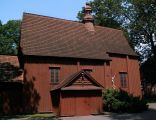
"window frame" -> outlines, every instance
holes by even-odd
[[[128,75],[127,72],[119,72],[120,82],[121,89],[122,88],[127,88],[128,86],[127,82],[128,84],[128,78],[127,80]]]
[[[52,84],[58,84],[59,83],[60,75],[60,67],[50,67],[49,70],[50,68],[51,81]],[[52,72],[53,72],[53,73],[52,74]]]

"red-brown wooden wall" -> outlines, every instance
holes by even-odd
[[[27,96],[28,94],[28,98],[32,97],[31,100],[26,100],[25,102],[29,103],[31,107],[31,108],[35,107],[35,111],[42,112],[49,112],[53,111],[52,108],[52,103],[50,91],[52,88],[50,70],[49,68],[55,66],[60,67],[60,81],[66,79],[70,75],[82,69],[92,69],[92,73],[91,74],[94,78],[96,80],[105,88],[112,88],[112,84],[111,77],[113,77],[115,73],[116,75],[115,80],[115,84],[118,90],[120,87],[119,72],[127,72],[128,74],[128,86],[125,90],[130,93],[134,94],[136,96],[141,95],[140,84],[140,78],[139,65],[137,59],[133,57],[114,55],[110,55],[112,61],[93,60],[75,59],[68,59],[62,58],[56,59],[49,57],[48,58],[44,57],[42,58],[26,56],[24,68],[25,72],[24,76],[25,78],[24,80],[27,86],[26,86],[24,91]],[[38,100],[36,104],[32,105],[30,104],[35,104],[34,103],[36,99]],[[30,83],[31,87],[28,88],[28,87]],[[26,108],[26,110],[31,110],[28,108]]]

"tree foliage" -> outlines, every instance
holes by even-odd
[[[3,25],[0,21],[0,54],[17,54],[17,49],[19,44],[20,34],[20,27],[21,21],[19,20],[11,20],[9,21],[5,24]]]
[[[116,28],[120,28],[121,23],[119,22],[121,21],[117,21],[118,17],[117,19],[118,15],[117,14],[119,13],[115,12],[114,13],[115,9],[119,9],[121,5],[119,4],[121,4],[121,0],[117,1],[109,0],[93,0],[95,1],[91,1],[90,4],[92,8],[93,16],[94,16],[95,24],[108,27]],[[84,9],[83,7],[81,11],[80,10],[77,17],[80,21],[81,20],[83,19],[84,11],[83,13]],[[109,8],[111,7],[112,9]]]
[[[121,28],[125,30],[128,34],[130,44],[131,44],[136,51],[138,53],[139,53],[142,60],[146,59],[150,56],[154,56],[156,59],[156,47],[155,43],[156,37],[156,1],[154,0],[105,0],[94,0],[89,2],[92,7],[93,13],[95,20],[95,24],[115,28]],[[82,9],[78,14],[78,15],[77,19],[82,20],[83,13]]]
[[[145,91],[145,95],[146,94],[149,93],[147,94],[152,94],[152,90],[153,86],[155,86],[156,82],[156,62],[154,58],[152,57],[151,56],[148,60],[143,63],[142,62],[141,69],[141,73],[143,78],[142,82],[144,91]],[[147,86],[152,89],[149,89],[151,90],[145,90],[147,89],[146,86]]]
[[[156,39],[156,1],[154,0],[133,0],[131,3],[131,13],[133,13],[133,15],[130,19],[130,23],[128,26],[130,30],[129,34],[130,34],[131,39],[135,47],[136,47],[142,58],[146,58],[147,60],[150,56],[154,56],[154,57],[156,61],[156,43],[155,45]]]

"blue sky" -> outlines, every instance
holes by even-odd
[[[1,3],[0,10],[0,19],[4,25],[8,20],[21,19],[22,19],[22,16],[23,12],[34,13],[36,14],[49,16],[53,17],[66,19],[71,20],[77,20],[76,16],[77,16],[78,11],[83,7],[88,0],[1,0],[0,5]]]

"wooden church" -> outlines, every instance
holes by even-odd
[[[53,112],[61,116],[71,116],[80,115],[99,114],[102,110],[102,91],[109,88],[122,89],[135,96],[141,96],[141,88],[139,66],[138,58],[137,54],[133,51],[121,30],[105,27],[94,25],[93,21],[93,17],[91,14],[91,7],[86,3],[85,10],[85,14],[82,23],[68,20],[61,19],[45,16],[27,13],[24,13],[21,29],[21,35],[19,55],[19,61],[24,70],[23,77],[23,102],[25,111],[36,112]]]

